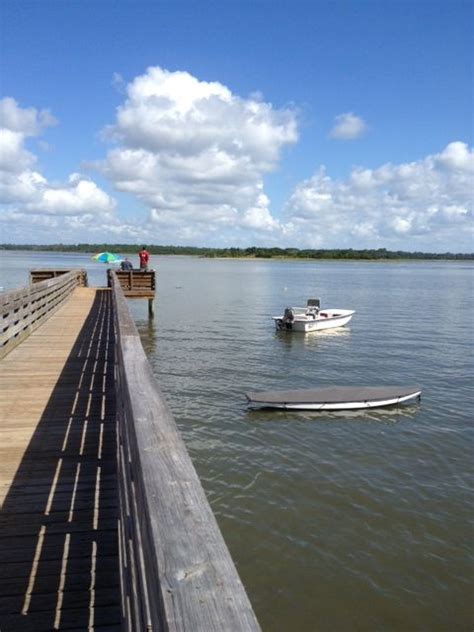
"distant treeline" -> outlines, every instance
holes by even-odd
[[[309,259],[360,260],[386,260],[409,259],[425,260],[429,259],[448,260],[474,260],[474,253],[429,253],[423,252],[389,251],[384,248],[374,249],[312,249],[252,247],[244,248],[212,248],[202,247],[146,245],[149,254],[160,255],[189,255],[213,258],[260,258],[265,259],[276,258]],[[0,250],[18,250],[97,253],[105,250],[116,253],[137,254],[142,245],[118,244],[73,244],[34,245],[0,244]]]

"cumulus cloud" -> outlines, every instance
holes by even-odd
[[[0,210],[2,223],[8,226],[9,236],[14,234],[14,230],[24,231],[26,223],[35,228],[48,230],[55,229],[71,233],[79,227],[90,227],[101,222],[112,221],[115,201],[90,179],[79,174],[72,174],[65,183],[51,183],[35,168],[37,161],[36,156],[26,148],[26,141],[28,137],[41,135],[48,126],[56,124],[55,120],[48,110],[39,111],[34,108],[21,108],[14,99],[8,97],[0,100],[0,120],[2,126],[0,130]]]
[[[334,124],[329,134],[331,138],[342,140],[351,140],[359,138],[367,132],[367,125],[361,117],[357,116],[351,112],[339,115],[335,117]]]
[[[420,161],[395,165],[389,163],[375,169],[354,168],[347,179],[339,181],[329,177],[322,167],[310,179],[302,182],[295,188],[285,207],[285,222],[293,237],[309,247],[385,247],[428,250],[430,246],[438,250],[473,250],[473,195],[474,153],[464,142],[452,142],[438,154],[430,155]],[[431,245],[426,247],[427,239]]]
[[[30,152],[25,149],[24,144],[24,137],[22,134],[7,128],[0,128],[0,171],[12,173],[21,173],[36,162],[36,157]]]
[[[41,214],[76,216],[87,215],[88,213],[101,215],[108,214],[113,210],[114,204],[110,197],[92,181],[85,178],[79,174],[72,174],[69,178],[67,183],[56,186],[47,183],[44,179],[35,181],[34,198],[25,205],[24,209],[32,213]]]
[[[16,100],[10,97],[6,97],[0,100],[0,126],[5,129],[23,136],[23,137],[32,136],[36,136],[42,133],[45,128],[57,124],[56,120],[51,114],[49,110],[43,110],[39,111],[34,108],[21,108],[16,101]]]
[[[144,74],[134,79],[127,87],[127,99],[118,109],[115,125],[106,129],[104,135],[118,144],[110,150],[105,161],[97,166],[118,190],[134,194],[149,210],[149,220],[161,240],[171,238],[175,241],[195,239],[220,232],[222,238],[226,228],[233,230],[234,239],[238,231],[253,231],[271,233],[278,230],[278,223],[270,214],[268,197],[263,193],[263,176],[276,168],[283,147],[297,141],[297,119],[294,110],[274,108],[257,94],[245,99],[234,94],[222,83],[201,81],[187,72],[170,72],[158,67],[152,67]]]
[[[72,173],[65,182],[49,182],[42,172],[36,156],[26,144],[31,137],[39,137],[55,121],[50,112],[20,107],[13,98],[0,100],[0,220],[5,241],[48,243],[55,241],[111,241],[205,245],[272,245],[317,248],[378,248],[465,251],[473,250],[473,200],[474,152],[465,142],[452,142],[439,152],[416,161],[399,164],[388,163],[374,169],[355,166],[345,179],[335,180],[321,166],[310,179],[300,182],[289,196],[281,213],[271,212],[271,202],[264,188],[264,176],[277,167],[283,148],[297,140],[297,115],[291,109],[275,109],[256,94],[246,99],[235,95],[221,83],[201,81],[186,72],[169,72],[159,68],[151,68],[127,86],[126,99],[118,109],[116,120],[104,133],[114,144],[103,161],[95,165],[135,205],[139,202],[141,215],[125,221],[116,215],[116,201],[87,176]]]
[[[3,241],[14,243],[40,243],[44,244],[61,242],[66,243],[116,241],[127,243],[147,242],[149,238],[149,233],[147,229],[138,225],[121,221],[116,216],[108,218],[92,213],[68,216],[32,214],[13,209],[5,209],[0,214],[0,232]]]

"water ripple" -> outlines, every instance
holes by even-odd
[[[471,620],[469,582],[472,577],[472,494],[473,326],[469,317],[474,311],[471,267],[464,265],[320,263],[303,265],[274,262],[217,262],[173,259],[173,265],[163,262],[161,289],[156,321],[152,327],[137,311],[137,322],[152,366],[175,417],[264,629],[309,631],[318,630],[467,630]],[[422,403],[375,410],[329,412],[249,411],[244,396],[244,391],[325,386],[336,384],[403,384],[418,383],[423,387]],[[320,295],[324,304],[357,309],[349,328],[306,335],[275,333],[271,318],[286,306]],[[185,291],[175,291],[185,278]]]

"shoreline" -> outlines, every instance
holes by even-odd
[[[247,261],[252,262],[263,261],[299,262],[304,263],[327,262],[337,262],[348,263],[353,262],[376,263],[384,262],[387,263],[415,262],[419,263],[426,262],[453,262],[474,263],[474,254],[467,253],[458,257],[454,256],[450,257],[435,256],[417,257],[382,257],[378,258],[358,257],[296,257],[280,255],[266,257],[262,256],[230,256],[208,255],[196,253],[156,253],[150,252],[150,256],[155,257],[191,257],[203,259],[222,261]],[[95,250],[88,251],[48,249],[40,247],[40,249],[28,248],[0,248],[0,252],[43,254],[68,255],[66,256],[77,255],[93,256],[96,252]],[[121,252],[120,249],[115,249],[119,254],[132,255],[133,253],[125,251]]]

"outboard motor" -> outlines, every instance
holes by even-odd
[[[292,329],[292,324],[294,319],[294,315],[293,311],[291,307],[290,307],[285,308],[285,309],[283,317],[282,322],[283,327],[287,329]]]

